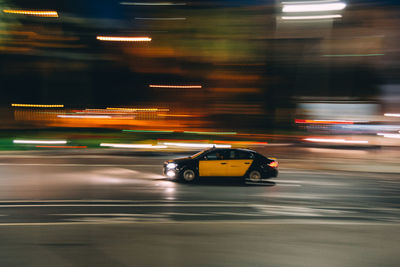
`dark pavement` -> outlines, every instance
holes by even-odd
[[[311,164],[306,168],[298,169],[281,163],[280,176],[260,184],[245,184],[233,179],[205,180],[193,185],[183,184],[166,180],[161,174],[161,162],[178,155],[121,155],[45,153],[21,153],[0,156],[0,266],[135,266],[153,265],[184,266],[188,265],[207,266],[357,266],[374,265],[397,266],[400,259],[396,249],[400,243],[400,181],[398,173],[321,170],[313,169]]]

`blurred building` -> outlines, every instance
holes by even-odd
[[[211,127],[240,128],[281,128],[293,125],[297,103],[311,101],[367,101],[373,104],[383,104],[383,110],[389,94],[396,93],[398,61],[399,9],[390,3],[374,2],[347,2],[345,7],[339,11],[299,14],[288,14],[283,10],[288,1],[222,1],[196,1],[154,5],[155,1],[130,2],[108,1],[70,1],[66,3],[54,3],[50,1],[1,1],[0,45],[2,97],[1,104],[6,107],[13,103],[63,103],[67,108],[145,107],[168,107],[173,114],[205,115],[204,122]],[[8,10],[55,10],[58,16],[47,17],[6,12]],[[97,36],[124,37],[150,37],[150,42],[110,41],[97,40]],[[311,19],[306,16],[338,16],[330,18]],[[392,89],[382,91],[390,83]]]

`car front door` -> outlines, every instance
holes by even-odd
[[[208,153],[199,160],[199,176],[228,176],[228,165],[229,161],[227,157],[227,153],[229,153],[225,150],[213,150]]]

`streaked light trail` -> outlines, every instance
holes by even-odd
[[[49,108],[53,108],[58,107],[62,108],[65,106],[61,104],[60,105],[56,104],[57,105],[50,105],[34,104],[11,104],[12,107],[32,107]]]
[[[184,89],[199,89],[203,87],[200,85],[156,85],[152,84],[148,86],[151,88],[167,88]]]
[[[12,10],[4,9],[3,12],[5,13],[23,15],[33,16],[44,17],[58,17],[58,13],[56,11],[44,10],[40,11],[30,10]]]
[[[152,149],[167,148],[167,146],[165,145],[161,145],[143,144],[125,144],[107,143],[101,143],[100,146],[103,147],[121,148],[142,148]]]
[[[309,120],[299,119],[295,119],[295,123],[306,124],[354,124],[354,122],[353,121],[329,120]]]
[[[330,11],[334,11],[343,10],[346,6],[346,4],[342,2],[338,2],[336,3],[325,3],[305,4],[285,4],[282,9],[282,12],[290,13],[293,12],[313,12]]]
[[[313,142],[335,143],[340,143],[357,144],[366,144],[369,142],[365,140],[352,140],[338,139],[334,139],[316,138],[306,138],[303,140]]]
[[[153,39],[149,37],[125,37],[107,36],[97,36],[96,39],[101,41],[105,41],[122,42],[149,42]]]
[[[284,20],[312,20],[325,19],[329,19],[340,18],[343,16],[339,14],[335,14],[333,15],[324,15],[306,16],[282,16],[281,18]]]
[[[326,55],[322,55],[322,57],[363,57],[380,56],[384,56],[384,54],[328,54]]]
[[[104,115],[57,115],[57,117],[62,118],[74,118],[91,119],[101,119],[112,118],[112,116]]]
[[[400,117],[400,113],[396,114],[397,113],[385,113],[384,116],[391,117]]]
[[[192,148],[210,148],[214,147],[219,148],[231,148],[231,145],[212,144],[194,143],[179,143],[165,142],[164,145],[171,146],[181,147]]]
[[[145,6],[165,6],[182,5],[186,5],[186,3],[182,3],[164,2],[152,2],[154,3],[146,2],[120,2],[121,5],[128,5]]]
[[[386,138],[394,138],[398,139],[400,138],[400,134],[395,134],[381,133],[377,133],[377,135],[382,136]]]
[[[68,142],[65,140],[13,140],[13,143],[18,144],[65,144]]]
[[[165,111],[169,111],[169,109],[152,108],[123,108],[125,107],[119,108],[108,107],[105,109],[110,110],[127,111],[132,111],[149,112]]]

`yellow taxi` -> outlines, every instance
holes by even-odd
[[[163,169],[164,175],[171,179],[177,179],[181,181],[190,183],[195,181],[200,177],[239,177],[252,182],[260,182],[261,180],[266,178],[277,177],[278,173],[278,163],[276,159],[268,158],[254,151],[247,149],[230,149],[212,148],[197,153],[189,157],[175,159],[164,162]]]

